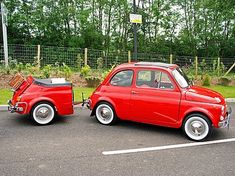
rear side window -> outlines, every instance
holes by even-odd
[[[119,86],[126,87],[131,86],[133,78],[133,71],[131,70],[123,70],[125,71],[121,71],[115,74],[112,79],[111,78],[110,84],[114,86]]]
[[[149,87],[153,88],[168,89],[172,89],[174,88],[172,83],[167,74],[163,72],[156,70],[140,70],[137,75],[136,86],[139,87],[143,87],[147,88]]]

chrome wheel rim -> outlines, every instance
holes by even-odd
[[[37,106],[36,107],[33,112],[33,117],[35,121],[39,124],[47,124],[51,122],[54,117],[54,111],[53,107],[49,106],[51,105],[45,104],[41,104]]]
[[[195,116],[190,118],[186,121],[185,126],[185,131],[186,133],[191,139],[196,140],[201,140],[203,139],[208,135],[209,131],[209,126],[207,122],[202,118],[200,117]]]
[[[111,107],[105,104],[102,104],[98,106],[96,110],[96,116],[99,122],[103,124],[110,124],[112,121],[114,117],[114,115],[113,111]]]

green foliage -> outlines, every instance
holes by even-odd
[[[105,79],[106,76],[113,70],[116,65],[113,65],[110,69],[103,72],[102,72],[101,76],[103,81],[104,78]]]
[[[210,86],[211,85],[210,80],[211,82],[211,78],[207,73],[204,77],[203,75],[202,86]]]
[[[96,87],[100,84],[101,80],[100,77],[96,76],[87,76],[86,78],[85,76],[86,83],[87,81],[87,86],[90,87]]]
[[[52,72],[52,65],[48,65],[44,66],[42,70],[41,70],[43,75],[41,75],[45,78],[49,78]]]
[[[116,50],[125,51],[133,49],[133,45],[132,24],[128,22],[129,14],[133,9],[132,5],[129,1],[123,0],[116,1],[112,0],[94,0],[90,1],[80,0],[69,1],[61,0],[56,1],[48,0],[35,1],[29,0],[4,0],[9,11],[8,25],[9,43],[34,44],[38,44],[60,46],[67,46],[79,48],[92,48],[105,50],[107,52]],[[143,15],[143,24],[139,26],[138,32],[139,42],[138,51],[146,53],[155,52],[163,54],[167,54],[172,53],[176,55],[195,55],[207,58],[209,56],[234,57],[235,39],[234,30],[235,32],[234,17],[234,0],[220,1],[208,0],[204,1],[196,0],[185,1],[181,0],[174,1],[168,0],[161,0],[155,1],[142,1],[137,4],[138,13]],[[57,58],[51,58],[53,64]],[[20,62],[24,61],[23,55]],[[54,50],[59,55],[59,51]],[[13,54],[17,54],[16,50]],[[76,56],[72,59],[76,60]],[[2,35],[0,39],[2,42]]]
[[[66,79],[70,78],[72,74],[72,71],[70,67],[68,67],[64,62],[62,67],[63,68],[61,68],[64,75]]]
[[[229,78],[225,77],[221,77],[219,80],[219,85],[226,86],[228,86],[230,84],[231,80]]]
[[[220,76],[224,73],[225,69],[225,64],[224,66],[223,62],[220,62],[219,66],[218,63],[218,59],[217,59],[213,60],[212,72],[213,74],[214,75]]]
[[[103,58],[101,57],[97,59],[97,69],[102,69],[104,67],[103,63],[104,65]]]
[[[91,69],[89,65],[87,65],[81,68],[81,76],[85,77],[89,75],[91,71]]]
[[[80,71],[83,61],[82,58],[80,54],[77,54],[77,58],[76,63],[77,63],[77,67]]]

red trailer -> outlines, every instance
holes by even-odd
[[[73,94],[72,83],[68,82],[63,78],[40,79],[36,79],[30,76],[25,79],[20,74],[16,74],[13,79],[9,83],[9,84],[14,92],[12,99],[8,101],[9,107],[9,112],[16,112],[22,114],[29,114],[36,123],[40,125],[45,125],[50,123],[54,118],[55,114],[62,115],[68,115],[73,114]]]

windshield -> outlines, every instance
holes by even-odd
[[[177,69],[173,70],[173,72],[172,72],[174,77],[178,83],[182,88],[185,88],[189,86],[190,82],[188,78],[184,72],[179,68],[175,68]]]

